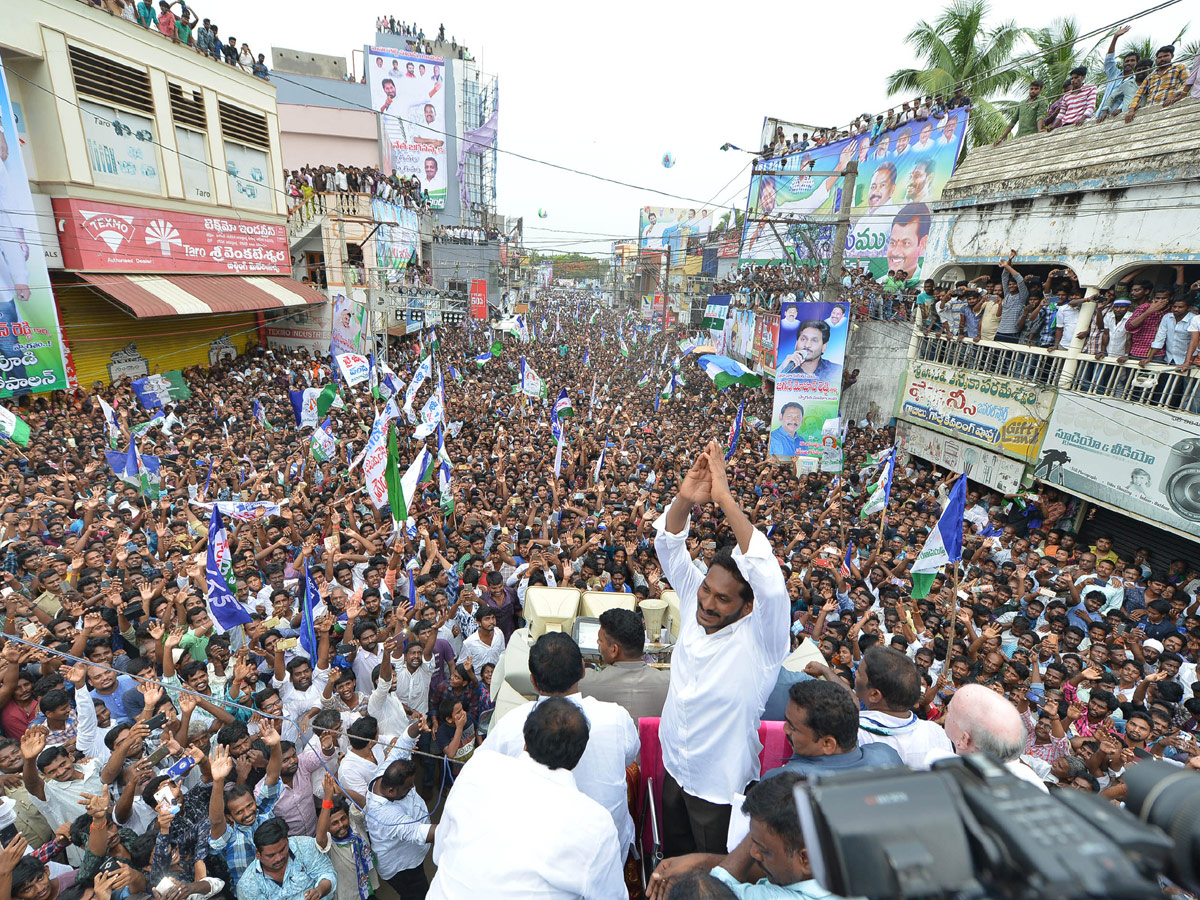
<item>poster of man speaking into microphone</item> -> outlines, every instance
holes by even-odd
[[[781,310],[775,386],[769,448],[772,457],[792,458],[798,455],[828,455],[832,442],[840,442],[839,407],[848,324],[847,303],[785,302]]]

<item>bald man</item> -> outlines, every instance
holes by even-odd
[[[957,754],[986,753],[1004,765],[1011,774],[1048,792],[1046,785],[1030,766],[1020,759],[1027,745],[1027,735],[1025,726],[1016,707],[1004,697],[986,686],[970,684],[959,689],[950,702],[944,723],[945,730]],[[938,757],[944,759],[945,753],[933,751]],[[929,758],[926,764],[931,764],[937,759]]]

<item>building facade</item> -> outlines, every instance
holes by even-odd
[[[1196,103],[1180,103],[1170,108],[1141,110],[1134,126],[1114,121],[1009,141],[995,149],[977,147],[951,179],[933,211],[924,274],[944,284],[972,278],[1015,252],[1014,266],[1022,273],[1049,277],[1054,269],[1072,269],[1087,295],[1061,345],[1053,349],[990,341],[960,342],[914,328],[895,406],[902,446],[917,455],[952,468],[1010,494],[1021,480],[1080,499],[1074,525],[1084,536],[1106,528],[1114,515],[1128,516],[1148,527],[1110,529],[1169,549],[1200,537],[1200,383],[1195,369],[1095,353],[1088,345],[1100,293],[1115,288],[1123,297],[1135,281],[1194,308],[1200,269],[1200,197],[1194,187],[1200,172],[1200,148],[1190,137],[1196,121]]]
[[[281,151],[273,85],[240,69],[175,44],[163,35],[76,0],[16,0],[7,10],[0,48],[35,220],[75,378],[81,386],[195,365],[210,365],[264,340],[265,313],[303,315],[325,303],[324,296],[293,280],[286,228],[286,204],[280,181]]]

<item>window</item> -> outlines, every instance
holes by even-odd
[[[69,55],[75,88],[80,95],[153,115],[154,109],[149,77],[146,71],[123,64],[76,46],[69,46]]]
[[[232,205],[269,211],[274,209],[268,154],[262,150],[226,140],[224,144],[227,171]]]
[[[211,172],[207,152],[206,134],[176,125],[175,129],[177,146],[186,199],[207,202],[213,202]]]
[[[79,105],[89,159],[95,184],[130,191],[160,195],[160,167],[152,119],[110,106],[81,99]]]

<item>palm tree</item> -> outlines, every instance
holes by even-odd
[[[1108,38],[1101,38],[1089,49],[1084,49],[1080,43],[1080,28],[1073,16],[1055,19],[1048,27],[1025,30],[1026,35],[1033,44],[1035,53],[1020,69],[1022,80],[1026,82],[1039,78],[1045,83],[1044,95],[1052,100],[1059,96],[1071,70],[1081,65],[1087,66],[1092,82],[1103,86],[1105,79],[1103,61],[1103,55],[1096,53]]]
[[[904,96],[951,95],[955,87],[961,86],[972,100],[969,137],[971,146],[990,144],[1001,133],[1007,122],[992,102],[1003,96],[1019,77],[1019,70],[1009,65],[1014,48],[1025,33],[1012,21],[1002,22],[989,29],[984,24],[990,10],[986,0],[954,0],[933,23],[921,21],[905,39],[925,67],[900,69],[890,75],[886,84],[890,94]]]

